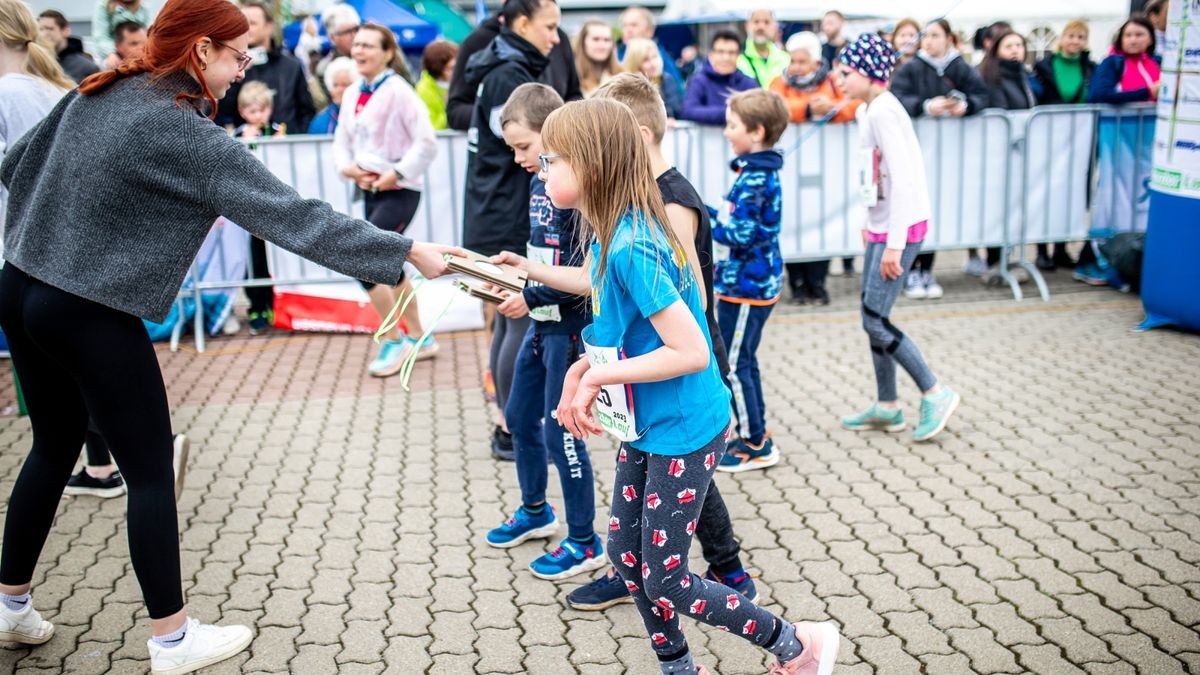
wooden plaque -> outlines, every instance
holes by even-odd
[[[461,280],[455,283],[459,289],[471,296],[493,304],[500,304],[504,302],[505,298],[485,288],[468,283]]]
[[[466,275],[516,293],[523,292],[527,279],[527,272],[508,265],[497,265],[490,262],[489,258],[471,251],[466,251],[467,257],[460,257],[451,255],[447,257],[448,268],[452,271]]]

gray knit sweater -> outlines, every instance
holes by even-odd
[[[4,241],[7,260],[29,275],[58,288],[115,309],[160,322],[164,321],[191,263],[216,217],[224,216],[266,240],[349,276],[383,284],[396,284],[412,241],[333,211],[326,202],[303,199],[274,176],[239,143],[190,106],[175,104],[175,93],[186,90],[199,93],[199,86],[188,74],[175,73],[155,82],[147,75],[129,76],[94,96],[67,95],[40,124],[9,149],[0,169],[0,179],[10,192]]]

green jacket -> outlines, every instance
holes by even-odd
[[[762,88],[768,88],[772,81],[783,74],[790,63],[790,54],[774,43],[770,43],[770,50],[768,56],[764,58],[759,54],[756,46],[752,40],[748,40],[744,51],[738,60],[738,67],[744,74],[756,79]]]
[[[428,109],[432,125],[435,130],[443,130],[448,129],[448,120],[446,112],[446,103],[448,95],[448,90],[439,86],[435,78],[428,71],[423,71],[415,87],[415,91]]]
[[[153,18],[152,14],[146,5],[146,0],[136,10],[131,12],[121,5],[117,3],[112,13],[108,12],[108,0],[99,0],[97,5],[92,24],[92,36],[95,47],[95,59],[97,63],[102,63],[105,58],[115,50],[113,31],[120,23],[132,21],[148,28]]]

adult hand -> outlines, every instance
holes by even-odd
[[[362,169],[356,165],[351,165],[341,170],[341,174],[345,177],[352,179],[356,181],[360,177],[366,174],[365,170]]]
[[[881,277],[886,281],[896,279],[903,275],[904,271],[901,265],[902,250],[886,248],[883,255],[880,266]]]
[[[820,119],[835,109],[836,104],[828,98],[824,96],[815,96],[810,99],[808,104],[811,111],[812,117],[815,121]]]
[[[414,265],[423,276],[430,279],[447,274],[447,264],[443,258],[447,254],[462,256],[466,253],[459,247],[422,242],[414,242],[410,250],[407,261]]]
[[[950,114],[955,117],[962,117],[966,115],[968,110],[968,104],[964,101],[956,101],[950,109]]]
[[[399,174],[394,169],[388,171],[383,174],[378,176],[371,186],[372,190],[387,190],[392,188],[399,182],[400,178]]]
[[[1151,83],[1148,88],[1153,99],[1157,100],[1161,87],[1161,79],[1160,81]]]
[[[943,96],[938,96],[929,100],[928,107],[929,113],[935,116],[941,116],[947,114],[949,111],[951,100]]]
[[[368,173],[370,172],[365,172],[356,179],[357,186],[364,191],[370,192],[374,190],[374,184],[379,177],[378,174]]]
[[[497,306],[497,311],[502,315],[510,319],[521,319],[529,314],[530,309],[524,298],[523,293],[513,293],[508,295],[505,301]]]

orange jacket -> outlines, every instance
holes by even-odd
[[[823,96],[836,103],[840,103],[846,97],[844,92],[836,85],[831,75],[814,89],[803,91],[788,86],[784,77],[778,77],[770,84],[770,90],[780,94],[784,99],[789,109],[791,122],[796,123],[813,122],[817,120],[808,118],[808,106],[810,99],[818,95]],[[862,102],[857,100],[850,100],[829,122],[836,123],[853,121],[856,116],[856,111]]]

